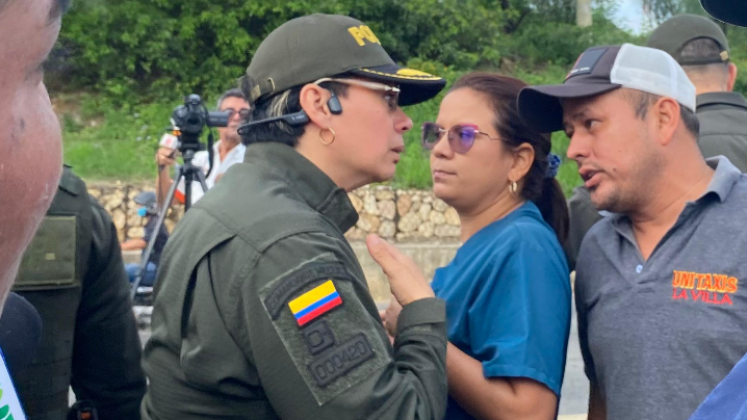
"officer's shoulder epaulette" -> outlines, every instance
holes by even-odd
[[[72,195],[77,196],[85,191],[86,187],[84,181],[72,172],[71,167],[67,165],[63,165],[63,171],[59,184],[59,188],[64,191]]]

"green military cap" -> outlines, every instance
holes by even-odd
[[[709,18],[688,14],[680,14],[659,25],[653,32],[647,42],[648,47],[660,49],[670,54],[681,65],[700,65],[729,61],[729,50],[727,38],[721,28]],[[689,42],[701,38],[713,39],[719,46],[721,51],[709,57],[691,58],[681,56],[682,48]]]
[[[435,96],[445,85],[445,79],[422,72],[398,66],[387,53],[376,36],[369,27],[357,20],[346,16],[336,15],[313,14],[288,21],[269,34],[259,46],[246,72],[247,76],[254,86],[250,93],[249,102],[253,104],[293,87],[313,82],[319,79],[345,73],[379,81],[398,84],[401,90],[400,105],[410,105],[425,101]]]

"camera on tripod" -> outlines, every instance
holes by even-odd
[[[180,149],[197,151],[204,150],[204,146],[198,141],[204,127],[227,127],[230,116],[229,112],[213,111],[208,111],[200,97],[195,94],[191,94],[185,98],[184,104],[178,106],[172,113],[172,119],[181,142]]]
[[[164,208],[159,210],[154,232],[159,232],[163,223],[169,203],[173,202],[177,187],[183,180],[185,211],[188,211],[192,203],[192,182],[198,182],[203,192],[207,192],[206,178],[213,169],[212,164],[214,160],[213,139],[212,131],[209,131],[207,148],[209,164],[206,175],[201,168],[196,166],[192,162],[197,151],[205,150],[205,146],[200,141],[200,137],[205,127],[227,127],[231,116],[230,112],[208,111],[201,98],[195,94],[190,94],[185,99],[183,104],[174,109],[171,119],[172,126],[169,130],[175,135],[165,135],[159,145],[175,149],[181,152],[184,164],[178,167],[172,184],[164,201]],[[141,259],[141,263],[131,288],[131,297],[133,301],[138,301],[138,295],[144,270],[149,260],[158,235],[154,234],[148,243]]]

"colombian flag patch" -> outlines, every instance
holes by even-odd
[[[342,300],[331,279],[324,283],[305,293],[289,302],[288,305],[299,326],[303,326],[323,314],[343,304]]]

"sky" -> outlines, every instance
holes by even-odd
[[[613,19],[618,26],[628,29],[635,33],[639,33],[643,30],[644,22],[644,18],[642,10],[642,0],[618,0],[618,5],[616,13],[614,14]]]

